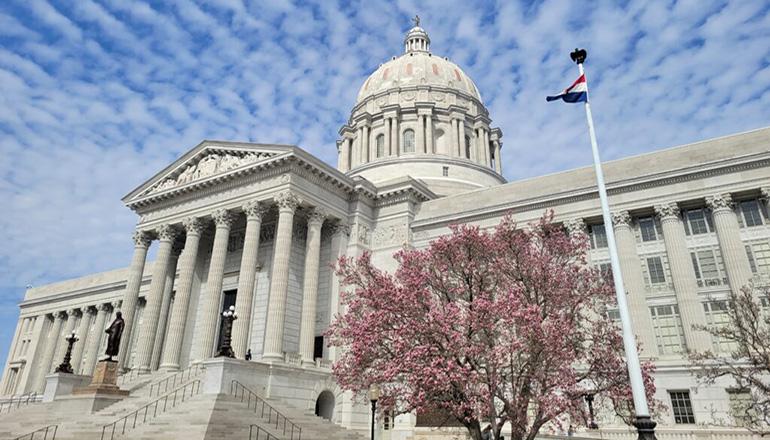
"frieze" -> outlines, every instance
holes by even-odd
[[[406,222],[401,223],[386,225],[376,227],[372,236],[374,247],[381,247],[401,245],[408,245],[411,241],[411,231]]]

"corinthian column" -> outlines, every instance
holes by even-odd
[[[239,316],[233,323],[232,346],[236,357],[243,358],[248,348],[249,331],[251,324],[251,318],[258,261],[258,253],[261,224],[266,208],[255,200],[244,205],[243,210],[247,219],[243,249],[239,274],[235,308]]]
[[[642,355],[646,357],[653,357],[657,355],[657,349],[650,312],[646,300],[643,275],[641,269],[641,263],[637,251],[636,240],[631,225],[631,217],[627,211],[612,213],[612,218],[618,251],[621,270],[625,285],[633,328],[637,336],[637,340],[641,343]]]
[[[169,319],[169,312],[174,286],[179,258],[182,248],[179,242],[175,241],[173,245],[167,267],[158,323],[153,347],[150,367],[153,371],[159,368],[160,359],[167,331],[167,326]]]
[[[78,374],[81,369],[81,365],[83,358],[84,348],[88,342],[87,338],[93,315],[91,307],[88,307],[81,310],[81,319],[78,328],[76,332],[80,340],[74,344],[71,360],[71,363],[74,373]]]
[[[137,360],[136,364],[140,373],[146,373],[150,371],[153,348],[158,326],[158,321],[161,308],[171,253],[174,240],[178,232],[170,225],[161,225],[157,231],[159,242],[156,260],[153,266],[153,271],[149,291],[146,296],[146,304],[137,344]]]
[[[283,331],[288,284],[290,256],[294,213],[301,201],[291,191],[286,191],[277,195],[275,199],[279,209],[279,215],[275,242],[267,318],[263,356],[264,360],[279,360],[283,358]]]
[[[92,337],[88,339],[88,348],[82,373],[84,375],[92,375],[94,368],[105,333],[104,331],[106,327],[106,320],[111,310],[110,304],[99,304],[96,308],[97,313]]]
[[[198,255],[201,234],[204,228],[203,222],[199,218],[191,217],[183,221],[186,234],[185,244],[179,260],[180,271],[177,289],[171,313],[166,343],[164,349],[163,359],[160,368],[169,371],[179,370],[179,362],[186,325],[193,281]]]
[[[62,342],[63,338],[70,334],[74,331],[76,318],[77,309],[69,309],[67,312],[67,320],[63,327],[64,327],[63,331],[58,335],[57,335],[55,340],[56,348],[55,354],[51,364],[49,367],[49,371],[53,369],[61,363],[66,350],[66,344]]]
[[[750,281],[752,274],[747,254],[740,236],[740,229],[730,194],[719,194],[706,197],[706,203],[712,210],[714,224],[731,290],[737,292]]]
[[[308,214],[308,229],[306,245],[304,279],[300,337],[300,351],[303,365],[314,365],[314,356],[315,316],[317,299],[320,255],[321,229],[327,215],[321,208],[316,208]]]
[[[688,351],[703,351],[711,348],[710,338],[705,332],[693,330],[693,324],[706,324],[705,314],[697,292],[697,282],[693,268],[690,254],[685,239],[684,229],[677,204],[672,202],[667,204],[655,206],[655,211],[660,219],[663,232],[664,241],[683,328]]]
[[[62,310],[61,312],[56,312],[53,316],[54,320],[45,342],[45,350],[39,365],[38,366],[37,379],[34,388],[36,390],[42,390],[45,383],[45,376],[51,372],[51,367],[60,337],[63,322],[66,315]]]
[[[148,248],[151,242],[149,235],[143,231],[135,231],[133,238],[135,244],[135,248],[129,271],[126,287],[122,302],[122,316],[124,320],[124,330],[120,345],[118,357],[118,364],[119,368],[124,368],[126,360],[128,357],[128,349],[132,333],[139,291],[141,285]]]
[[[201,329],[196,345],[195,360],[199,361],[210,357],[213,353],[219,315],[219,306],[222,294],[222,287],[225,263],[230,230],[234,219],[231,213],[223,208],[212,213],[216,228],[214,241],[206,286],[202,298],[204,302]]]

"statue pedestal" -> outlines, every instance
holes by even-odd
[[[109,360],[102,360],[97,363],[91,384],[86,387],[73,389],[73,395],[80,395],[97,394],[119,396],[127,396],[130,391],[122,390],[117,386],[117,378],[118,362]]]
[[[56,373],[46,376],[46,384],[42,402],[51,402],[58,399],[59,397],[69,395],[73,393],[73,390],[88,384],[91,378],[87,376],[64,373]]]

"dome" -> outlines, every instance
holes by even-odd
[[[407,34],[405,38],[405,53],[383,64],[373,73],[369,76],[358,92],[356,105],[362,102],[368,98],[394,88],[416,86],[432,86],[452,89],[470,96],[482,103],[481,97],[475,84],[463,71],[459,66],[445,58],[432,55],[429,50],[430,39],[421,27],[415,26]]]

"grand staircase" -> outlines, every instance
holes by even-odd
[[[134,381],[123,384],[122,388],[130,390],[130,396],[99,411],[87,414],[68,407],[65,400],[36,404],[0,416],[0,439],[30,439],[32,431],[51,426],[45,440],[183,439],[188,440],[240,439],[261,440],[365,440],[367,437],[355,431],[344,429],[307,411],[293,407],[277,399],[265,399],[243,386],[239,390],[231,388],[231,394],[201,394],[202,370],[178,373],[174,375],[161,373],[139,377]],[[35,433],[34,439],[44,439],[44,432]],[[255,404],[259,399],[261,408]]]

